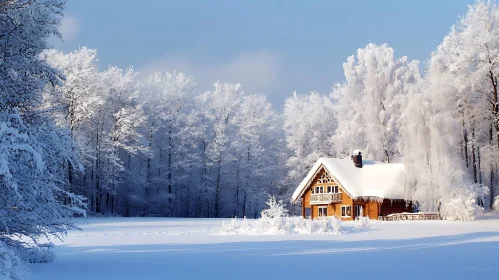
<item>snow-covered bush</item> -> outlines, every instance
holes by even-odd
[[[229,233],[240,232],[248,232],[250,228],[247,220],[245,216],[242,221],[236,218],[234,218],[228,222],[224,221],[222,222],[222,226],[219,230],[220,233],[231,234]]]
[[[368,216],[362,216],[358,218],[357,218],[355,222],[355,229],[358,230],[362,230],[369,229],[370,227],[370,220]]]
[[[494,200],[493,208],[494,210],[499,212],[499,196],[496,196]]]
[[[341,227],[342,225],[342,221],[334,216],[330,216],[332,217],[324,217],[319,219],[318,222],[321,226],[320,230],[324,233],[329,233],[340,234]]]
[[[467,188],[461,188],[453,194],[449,200],[443,202],[440,211],[442,218],[448,220],[463,220],[465,221],[474,220],[475,218],[483,213],[483,208],[477,204],[477,197],[483,197],[487,192],[487,188],[482,186],[477,185],[473,185]]]
[[[262,217],[254,221],[248,221],[246,218],[240,219],[235,218],[228,222],[223,221],[221,228],[215,232],[219,234],[246,234],[250,235],[261,234],[296,234],[325,233],[342,234],[342,221],[334,216],[328,217],[324,217],[314,220],[306,219],[302,217],[288,217],[287,215],[288,211],[284,208],[283,202],[279,202],[272,196],[267,203],[269,208],[262,211]]]
[[[295,234],[315,234],[326,233],[339,234],[343,233],[342,228],[342,221],[333,216],[331,217],[325,217],[314,220],[306,219],[302,217],[281,217],[269,219],[262,218],[252,221],[248,221],[246,218],[240,219],[235,218],[229,221],[222,221],[222,227],[215,231],[216,234],[232,234],[255,235]]]
[[[277,218],[282,217],[286,217],[288,213],[288,209],[285,209],[285,205],[281,201],[277,201],[275,197],[276,196],[270,196],[269,200],[266,203],[269,208],[262,210],[261,215],[262,218],[267,219]]]
[[[285,207],[282,201],[277,201],[275,197],[272,195],[266,203],[268,208],[261,211],[261,217],[258,221],[258,227],[263,230],[270,233],[285,233],[286,231],[285,227],[288,225],[287,216],[288,211]]]
[[[35,246],[28,246],[30,247],[25,246],[16,248],[18,252],[19,257],[24,261],[31,263],[47,263],[52,262],[55,258],[54,245],[51,243],[47,243],[43,244],[38,244]]]
[[[27,266],[19,257],[16,252],[7,246],[0,240],[0,280],[23,279],[28,278],[29,270]]]

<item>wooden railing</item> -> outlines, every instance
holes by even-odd
[[[320,193],[318,194],[311,194],[310,201],[311,204],[327,204],[335,202],[342,202],[341,193]]]
[[[400,213],[392,214],[385,216],[379,216],[378,218],[379,220],[388,221],[412,220],[439,220],[441,219],[438,213],[426,212],[427,213],[422,212],[420,213]]]

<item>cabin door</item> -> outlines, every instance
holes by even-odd
[[[365,209],[364,205],[354,205],[354,212],[355,218],[361,217],[366,215],[364,213]]]

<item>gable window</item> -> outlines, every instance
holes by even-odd
[[[350,217],[351,215],[351,206],[349,205],[347,206],[341,206],[341,216],[344,217]]]
[[[335,186],[327,186],[327,193],[338,193],[338,187],[337,185]]]
[[[327,206],[319,206],[318,209],[318,216],[320,217],[327,216]]]

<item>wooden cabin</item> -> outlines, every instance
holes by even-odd
[[[292,197],[292,202],[296,203],[301,199],[302,211],[302,216],[314,219],[324,216],[336,216],[344,220],[352,220],[360,216],[369,216],[369,218],[374,219],[396,213],[413,212],[411,203],[404,200],[404,190],[402,182],[402,176],[404,172],[404,164],[396,163],[383,163],[362,159],[361,151],[354,151],[351,157],[343,159],[329,158],[320,158],[314,165],[295,191]]]

